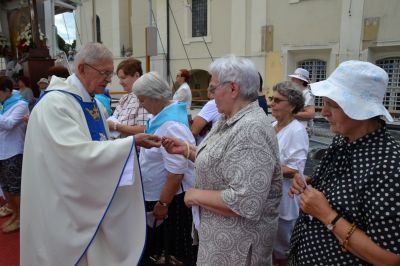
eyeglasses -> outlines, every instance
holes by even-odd
[[[229,82],[228,80],[227,82],[219,83],[219,84],[215,86],[211,85],[209,85],[208,90],[210,93],[214,93],[217,88],[224,85],[225,84]]]
[[[84,64],[95,70],[101,75],[107,78],[112,78],[115,74],[114,72],[106,71],[102,71],[93,66],[89,64],[86,63]]]
[[[284,101],[288,101],[288,100],[276,98],[277,97],[268,97],[268,98],[270,102],[275,102],[273,103],[279,104],[279,103]]]

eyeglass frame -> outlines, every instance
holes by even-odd
[[[272,103],[272,102],[276,104],[278,104],[285,101],[290,101],[287,99],[281,99],[271,96],[267,98],[269,99],[268,100]]]
[[[86,65],[95,70],[101,75],[107,78],[112,78],[115,74],[115,72],[106,71],[102,71],[91,65],[87,63],[84,63],[84,65]]]
[[[227,81],[220,83],[216,86],[209,85],[208,88],[208,92],[214,94],[217,88],[226,84],[227,83],[232,82],[230,81]]]

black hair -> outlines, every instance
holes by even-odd
[[[0,76],[0,91],[12,91],[13,89],[13,84],[10,78],[6,76]]]
[[[260,83],[259,88],[259,92],[262,92],[263,84],[263,79],[260,73],[258,72]]]

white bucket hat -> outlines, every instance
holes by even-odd
[[[41,83],[49,84],[49,82],[46,78],[42,78],[36,83],[39,85]]]
[[[337,103],[350,118],[357,120],[365,120],[377,116],[382,116],[388,121],[392,123],[393,119],[382,103],[386,90],[388,82],[388,75],[383,69],[371,63],[360,61],[352,60],[341,63],[330,76],[326,80],[310,84],[312,94],[329,98]]]
[[[308,83],[310,83],[309,74],[309,72],[305,69],[301,68],[297,68],[293,74],[287,76],[299,79]]]

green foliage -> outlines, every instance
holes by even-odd
[[[58,47],[68,55],[68,52],[71,50],[75,50],[76,46],[76,40],[73,41],[72,44],[66,43],[64,39],[59,35],[57,33],[57,41]]]

